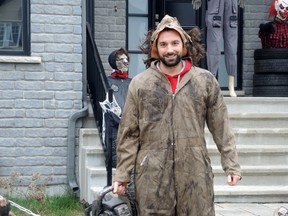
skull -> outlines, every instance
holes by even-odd
[[[284,20],[288,19],[288,0],[276,0],[275,3],[275,8],[277,13],[276,17],[282,21],[286,21]]]

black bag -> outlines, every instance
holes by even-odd
[[[85,210],[85,216],[90,216],[90,212],[92,212],[92,216],[137,216],[137,211],[136,209],[134,195],[132,190],[126,189],[126,193],[125,196],[119,196],[112,194],[113,186],[109,186],[109,187],[103,189],[98,198],[98,199],[94,200],[92,204],[88,206]]]

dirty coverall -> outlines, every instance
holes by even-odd
[[[214,205],[213,174],[204,137],[205,121],[221,154],[222,166],[226,174],[235,174],[240,176],[240,168],[237,155],[234,135],[229,125],[228,114],[217,80],[209,71],[193,66],[183,77],[179,83],[177,92],[173,95],[169,81],[164,74],[158,71],[153,61],[151,67],[134,77],[130,84],[123,113],[118,131],[117,158],[117,167],[114,181],[129,182],[132,168],[135,167],[135,192],[139,216],[154,215],[173,216],[171,215],[215,216]]]
[[[225,63],[228,75],[235,76],[237,71],[237,59],[238,27],[237,19],[238,11],[238,0],[207,0],[208,3],[207,8],[206,16],[207,34],[207,62],[208,70],[210,71],[216,76],[218,71],[220,58],[221,54],[221,41],[223,36],[224,45]]]

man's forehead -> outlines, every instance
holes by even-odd
[[[168,35],[173,37],[173,40],[177,40],[182,41],[182,39],[180,35],[176,30],[172,29],[165,29],[164,31],[160,32],[158,38],[158,42],[159,42],[163,41],[168,40],[167,35],[170,34]],[[171,39],[170,37],[169,39]]]

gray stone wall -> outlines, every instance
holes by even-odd
[[[0,177],[10,177],[12,172],[20,173],[21,184],[29,184],[32,174],[38,172],[45,177],[52,177],[48,184],[56,185],[67,184],[66,162],[67,158],[67,131],[69,115],[82,108],[82,57],[81,0],[31,0],[31,55],[41,57],[42,63],[0,63]],[[13,57],[16,62],[18,57]]]
[[[243,89],[245,92],[245,96],[252,96],[253,85],[254,63],[254,49],[261,49],[261,41],[258,36],[259,26],[262,23],[269,22],[268,17],[269,15],[268,10],[270,5],[272,1],[270,0],[250,0],[246,2],[246,6],[244,10],[244,15],[243,40]]]
[[[126,49],[126,0],[98,0],[94,1],[95,5],[95,38],[97,45],[98,50],[100,54],[103,65],[107,75],[109,75],[112,69],[108,63],[108,57],[111,52],[122,47]]]

